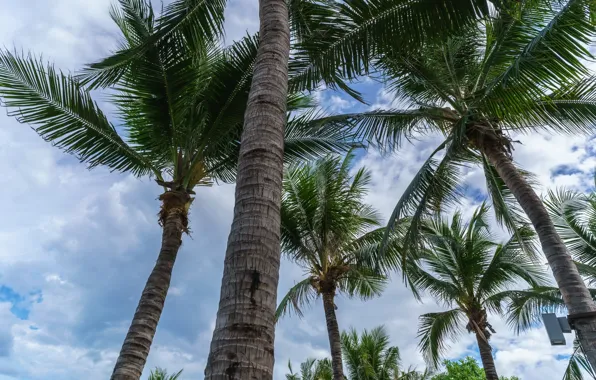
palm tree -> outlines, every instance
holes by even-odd
[[[286,380],[332,380],[333,376],[333,372],[331,362],[329,359],[321,359],[319,360],[311,358],[300,364],[300,374],[294,373],[292,368],[291,361],[288,362],[288,368],[290,372],[289,374],[286,374]]]
[[[341,88],[360,100],[360,95],[344,82],[368,71],[371,58],[380,50],[403,51],[416,46],[422,41],[456,32],[480,15],[488,15],[492,6],[501,7],[503,1],[471,0],[418,0],[414,1],[388,0],[371,0],[360,2],[334,2],[330,0],[260,0],[260,36],[259,53],[254,63],[254,72],[239,163],[235,210],[227,251],[217,319],[206,371],[206,379],[233,373],[245,379],[272,377],[273,365],[274,315],[280,255],[279,246],[279,211],[282,187],[284,110],[287,87],[293,92],[316,88],[321,82],[332,88]],[[194,47],[215,40],[221,29],[225,0],[176,0],[167,7],[153,37],[131,48],[123,48],[111,57],[89,66],[92,76],[87,80],[94,86],[109,86],[131,67],[133,60],[162,40],[185,40]],[[297,44],[294,49],[294,62],[288,68],[296,73],[287,84],[290,34]],[[244,327],[246,319],[256,322]],[[254,344],[255,334],[259,335],[259,344]]]
[[[156,368],[155,370],[150,373],[148,380],[178,380],[181,374],[182,374],[182,370],[174,374],[168,375],[167,371],[163,369],[160,368]]]
[[[280,302],[276,314],[277,319],[292,310],[302,317],[301,307],[321,297],[323,302],[333,366],[334,380],[344,380],[340,334],[336,313],[335,297],[340,294],[367,299],[380,294],[387,280],[382,271],[383,263],[377,263],[377,252],[384,234],[384,228],[379,228],[366,232],[380,224],[380,217],[374,209],[361,201],[366,193],[366,187],[370,180],[370,173],[363,168],[350,176],[350,167],[355,155],[351,152],[343,159],[331,157],[320,160],[315,164],[295,169],[286,174],[284,181],[284,195],[282,200],[281,217],[282,250],[289,259],[302,267],[306,275],[304,279],[291,288]],[[392,244],[392,249],[397,252],[398,244]],[[398,241],[396,236],[393,241]]]
[[[343,354],[349,374],[350,380],[419,380],[430,379],[430,373],[426,371],[422,373],[410,368],[401,371],[400,355],[398,347],[393,346],[389,346],[389,337],[384,327],[380,326],[369,331],[365,330],[359,336],[357,331],[353,329],[348,332],[343,332],[341,337],[342,343]]]
[[[274,350],[275,308],[280,264],[280,211],[282,194],[283,162],[283,132],[285,124],[285,99],[288,88],[297,91],[318,86],[321,81],[332,87],[339,87],[359,99],[359,94],[346,85],[344,78],[352,79],[367,69],[375,41],[403,51],[403,47],[432,35],[431,31],[440,34],[454,30],[479,14],[489,14],[489,2],[485,0],[454,1],[450,0],[432,1],[371,0],[364,2],[335,2],[327,0],[259,0],[260,20],[259,49],[254,66],[254,74],[247,109],[239,159],[234,214],[228,242],[220,295],[220,302],[206,370],[206,380],[218,379],[230,374],[239,375],[241,379],[271,379],[274,362]],[[288,65],[291,34],[300,40],[294,52],[294,64]],[[288,18],[288,10],[298,9],[291,23]],[[288,70],[297,72],[289,82]],[[334,356],[334,365],[342,359]],[[308,28],[304,27],[307,20],[311,20]],[[334,368],[337,375],[342,368]],[[451,3],[459,6],[450,9]]]
[[[424,221],[421,233],[422,244],[420,264],[416,267],[408,269],[408,274],[416,296],[421,291],[426,291],[449,309],[445,311],[425,314],[420,317],[419,333],[420,347],[427,361],[434,367],[438,366],[442,354],[448,345],[448,341],[453,341],[465,329],[476,337],[487,380],[498,380],[489,340],[494,331],[488,319],[488,312],[503,313],[501,303],[509,295],[507,288],[515,285],[519,281],[523,281],[533,286],[538,286],[546,281],[540,266],[534,264],[523,252],[523,244],[531,244],[532,232],[528,229],[522,229],[503,244],[496,243],[488,230],[487,217],[488,208],[483,204],[474,213],[470,221],[465,224],[459,211],[455,213],[450,223],[439,216]],[[524,239],[523,243],[518,240],[518,236]]]
[[[388,78],[389,88],[396,92],[396,100],[407,105],[404,109],[380,110],[373,112],[384,116],[384,122],[362,122],[358,130],[361,135],[387,149],[397,146],[404,140],[418,133],[440,133],[446,137],[425,162],[396,205],[388,226],[408,215],[412,216],[411,227],[404,240],[406,249],[414,247],[423,217],[450,203],[457,202],[462,190],[458,180],[458,171],[462,165],[477,164],[483,168],[489,193],[497,217],[513,234],[526,215],[536,230],[542,247],[570,313],[581,316],[576,323],[585,351],[592,364],[596,365],[596,306],[592,299],[540,199],[532,187],[528,175],[513,164],[514,134],[543,130],[559,133],[591,133],[596,125],[596,79],[583,64],[590,55],[587,46],[592,40],[595,25],[590,20],[591,1],[585,0],[507,2],[516,9],[507,11],[496,9],[492,16],[441,44],[428,43],[420,47],[419,51],[406,55],[387,52],[378,60],[378,67]]]
[[[6,51],[0,52],[0,96],[11,114],[23,123],[30,124],[46,140],[77,157],[91,167],[101,166],[139,176],[152,175],[163,190],[159,223],[163,228],[162,245],[156,264],[147,281],[112,375],[113,379],[137,379],[141,376],[164,304],[183,233],[188,232],[188,214],[197,186],[211,185],[214,181],[233,182],[236,174],[236,164],[253,63],[257,50],[256,38],[247,37],[224,50],[206,41],[196,45],[174,35],[169,39],[160,39],[152,48],[142,50],[127,70],[118,75],[111,98],[124,125],[125,132],[122,136],[93,100],[88,91],[77,78],[59,72],[32,56],[23,56]],[[324,119],[316,120],[317,112],[306,109],[311,105],[305,96],[293,95],[286,99],[288,111],[303,110],[289,117],[285,133],[285,159],[288,163],[316,157],[342,146],[338,137],[345,134]],[[148,40],[154,39],[166,17],[156,18],[150,4],[139,0],[120,0],[120,7],[112,7],[111,16],[121,30],[126,49],[133,49]],[[84,74],[85,82],[96,83],[109,74],[107,70],[89,69]]]

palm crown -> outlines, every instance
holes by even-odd
[[[435,366],[439,363],[442,353],[447,347],[449,340],[455,339],[463,327],[485,340],[489,340],[492,330],[486,315],[488,311],[503,313],[501,302],[509,296],[508,289],[519,281],[526,282],[532,286],[537,286],[545,282],[545,275],[539,266],[535,265],[522,251],[522,246],[515,235],[503,244],[496,243],[488,230],[487,217],[488,208],[483,205],[476,210],[469,223],[465,224],[460,213],[455,214],[450,223],[440,217],[425,221],[422,229],[423,249],[418,267],[410,270],[409,277],[416,292],[423,291],[427,292],[450,310],[441,312],[425,314],[420,317],[419,335],[421,348],[428,362]],[[528,241],[534,236],[530,229],[522,229],[519,235]]]
[[[350,152],[344,159],[329,157],[307,166],[290,171],[284,178],[284,193],[282,201],[282,250],[285,255],[304,269],[307,275],[305,279],[294,286],[282,300],[278,308],[278,317],[293,309],[301,316],[301,307],[324,293],[336,294],[336,291],[347,295],[368,298],[380,294],[386,281],[386,277],[377,267],[375,257],[383,237],[384,227],[368,231],[380,224],[379,214],[370,206],[363,203],[363,199],[366,194],[366,187],[370,180],[370,174],[364,167],[350,176],[350,168],[354,155]]]
[[[156,39],[164,19],[155,17],[151,4],[140,0],[120,0],[120,7],[112,7],[111,16],[122,32],[122,50],[130,50],[151,40],[154,44],[142,50],[110,83],[114,93],[110,96],[123,123],[123,134],[110,122],[91,97],[88,89],[82,86],[79,77],[68,76],[34,58],[4,52],[0,53],[0,93],[4,103],[21,122],[32,124],[41,136],[68,152],[73,153],[92,167],[102,165],[118,171],[129,171],[137,175],[154,174],[161,185],[172,190],[192,191],[194,186],[209,184],[214,180],[229,182],[234,180],[244,115],[257,45],[256,37],[247,37],[225,49],[207,41],[201,44],[188,43],[188,38],[174,34]],[[302,95],[291,95],[288,100],[288,111],[304,111],[289,117],[286,131],[285,152],[287,161],[311,158],[342,146],[342,136],[346,136],[336,121],[323,118],[315,120],[321,114],[314,111],[312,101]],[[107,70],[90,69],[82,74],[83,81],[99,80]]]
[[[286,380],[332,380],[333,376],[331,362],[329,359],[321,359],[319,360],[311,358],[300,364],[300,374],[294,372],[290,360],[288,363],[289,374],[286,374]]]
[[[400,199],[390,220],[390,225],[408,215],[412,216],[411,228],[404,242],[406,248],[413,247],[422,218],[442,206],[457,201],[462,189],[456,176],[463,164],[480,164],[484,170],[488,190],[497,218],[513,233],[524,220],[521,209],[494,166],[495,161],[488,156],[510,159],[514,143],[512,134],[529,132],[538,128],[562,133],[590,131],[596,123],[595,82],[581,59],[591,56],[586,47],[594,33],[588,10],[589,2],[581,0],[563,1],[523,1],[499,10],[442,44],[425,44],[415,53],[404,55],[385,52],[377,61],[377,66],[389,79],[389,87],[396,95],[396,102],[407,108],[373,111],[386,117],[376,123],[362,122],[358,130],[360,135],[390,150],[415,134],[439,133],[445,136],[444,140],[428,158]],[[522,178],[528,174],[521,171]]]

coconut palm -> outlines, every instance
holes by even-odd
[[[294,373],[290,360],[288,363],[289,374],[286,374],[286,380],[332,380],[333,376],[331,361],[328,359],[321,359],[319,360],[311,358],[300,364],[300,374]]]
[[[141,375],[165,301],[175,260],[182,241],[182,234],[188,231],[188,213],[196,187],[210,185],[214,182],[232,182],[235,178],[240,139],[253,64],[257,50],[256,38],[247,37],[225,49],[206,42],[196,45],[179,36],[159,40],[153,48],[144,50],[127,70],[119,74],[110,99],[116,107],[124,130],[121,134],[92,99],[89,91],[76,78],[58,71],[50,64],[46,65],[37,58],[4,51],[0,52],[0,97],[12,116],[17,117],[20,122],[32,125],[41,137],[67,152],[72,153],[91,167],[101,166],[139,176],[152,175],[163,190],[159,223],[163,228],[162,245],[156,264],[147,281],[114,370],[113,379],[138,379]],[[285,134],[285,162],[313,158],[342,146],[337,137],[344,134],[340,129],[321,120],[315,120],[316,112],[305,110],[310,104],[305,96],[293,95],[286,99],[288,109],[305,111],[288,118]],[[122,44],[131,49],[157,34],[163,18],[156,18],[150,4],[139,0],[120,0],[120,6],[111,8],[111,16],[122,32]]]
[[[408,269],[408,275],[417,296],[419,291],[426,291],[449,310],[420,315],[419,331],[420,347],[426,359],[432,367],[437,367],[449,341],[457,339],[464,329],[475,335],[487,380],[498,380],[489,340],[494,331],[488,319],[488,312],[504,313],[500,303],[510,294],[506,291],[520,280],[534,286],[542,285],[546,280],[540,266],[534,264],[523,252],[523,244],[518,240],[518,236],[522,238],[525,244],[530,244],[533,236],[531,229],[522,229],[505,243],[500,244],[495,241],[488,228],[487,219],[488,209],[483,203],[474,213],[469,222],[465,223],[460,213],[456,212],[450,222],[438,216],[424,221],[421,232],[422,246],[419,266]]]
[[[592,363],[596,364],[596,317],[588,312],[596,312],[596,306],[582,280],[539,197],[533,189],[526,173],[514,165],[513,154],[516,135],[541,130],[558,133],[592,133],[596,124],[596,79],[584,65],[590,54],[587,48],[594,35],[594,25],[590,19],[591,2],[586,0],[508,2],[516,11],[495,11],[492,16],[441,44],[425,44],[416,52],[406,55],[387,52],[378,60],[378,67],[387,76],[388,88],[395,92],[397,104],[405,105],[403,109],[375,110],[385,116],[383,123],[362,122],[358,133],[388,150],[419,133],[437,133],[445,137],[425,162],[396,205],[388,226],[408,215],[412,216],[411,227],[404,240],[405,252],[415,246],[423,217],[459,199],[463,188],[460,184],[458,173],[462,165],[480,165],[486,177],[486,185],[498,220],[514,233],[526,215],[537,232],[542,248],[571,314],[587,313],[577,324],[586,353]]]
[[[182,374],[182,370],[174,374],[168,374],[166,370],[160,368],[156,368],[155,370],[150,373],[148,380],[178,380],[181,374]]]
[[[430,374],[426,371],[422,373],[410,368],[406,370],[401,369],[400,353],[398,347],[389,345],[389,337],[384,327],[380,326],[369,331],[364,330],[360,336],[357,331],[353,329],[348,332],[343,332],[341,337],[342,343],[343,354],[348,371],[350,380],[419,380],[430,379]]]
[[[350,176],[350,167],[355,155],[350,152],[344,159],[329,157],[307,166],[289,171],[284,180],[284,193],[281,212],[282,228],[282,251],[289,259],[302,267],[306,273],[304,279],[292,287],[280,302],[276,313],[277,319],[292,310],[302,317],[302,308],[321,296],[325,314],[335,380],[344,380],[340,333],[336,312],[335,297],[339,294],[366,299],[380,295],[387,279],[382,271],[383,265],[377,265],[377,253],[384,234],[384,228],[377,228],[381,221],[377,212],[363,201],[371,175],[364,167]],[[392,241],[391,249],[395,252],[399,250],[397,234]]]

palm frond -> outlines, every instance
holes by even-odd
[[[339,282],[338,290],[347,294],[351,297],[357,297],[365,300],[380,296],[388,282],[388,278],[381,274],[377,273],[374,269],[352,265],[342,277]]]
[[[121,6],[125,12],[134,11],[133,16],[139,18],[147,14],[146,10],[151,8],[151,20],[156,20],[151,35],[141,41],[129,40],[137,43],[125,46],[108,57],[100,61],[88,65],[79,75],[83,84],[87,85],[91,88],[105,88],[117,83],[124,74],[132,68],[133,62],[143,56],[149,50],[161,41],[167,40],[185,44],[192,50],[198,54],[207,46],[211,45],[221,36],[224,16],[225,0],[176,0],[167,5],[159,17],[154,19],[150,1],[140,0],[120,0]]]
[[[504,300],[509,298],[510,302],[507,312],[508,316],[508,324],[518,332],[526,330],[535,326],[541,322],[541,314],[549,312],[554,313],[559,312],[561,313],[567,311],[560,292],[558,288],[548,287],[537,287],[535,288],[526,290],[502,292],[498,297]]]
[[[588,0],[569,0],[565,2],[552,1],[538,2],[526,7],[522,15],[526,18],[517,24],[516,32],[507,39],[517,45],[504,44],[499,52],[505,61],[509,55],[508,66],[492,79],[483,90],[483,103],[492,109],[494,116],[506,115],[505,107],[509,113],[517,107],[541,96],[545,88],[555,90],[563,83],[587,75],[588,71],[582,60],[592,57],[587,48],[594,35],[594,26],[589,19]]]
[[[148,380],[178,380],[183,371],[181,370],[178,372],[174,374],[168,374],[166,370],[159,368],[154,369],[156,370],[151,371]]]
[[[303,317],[302,308],[307,306],[318,297],[318,296],[312,285],[310,277],[299,282],[292,287],[279,303],[275,314],[276,322],[285,315],[293,312],[300,317]]]
[[[9,116],[15,116],[19,122],[30,124],[41,137],[67,152],[75,155],[91,167],[102,165],[118,171],[129,171],[138,176],[154,173],[159,173],[150,158],[138,153],[119,136],[114,126],[110,123],[86,90],[73,78],[57,71],[50,63],[46,65],[40,60],[30,55],[25,56],[3,50],[0,54],[0,96],[3,105],[9,109]]]
[[[449,347],[448,342],[456,340],[459,334],[463,332],[461,327],[465,319],[462,311],[458,308],[442,312],[424,314],[420,316],[418,335],[420,341],[419,346],[429,366],[437,369],[442,355]]]

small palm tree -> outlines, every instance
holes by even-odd
[[[150,373],[148,380],[178,380],[183,371],[181,369],[178,373],[168,375],[167,371],[165,370],[160,368],[156,368],[155,370]]]
[[[290,373],[286,375],[286,380],[333,380],[333,373],[331,361],[328,359],[321,359],[319,360],[311,358],[300,364],[300,374],[294,373],[291,363],[291,361],[288,361],[288,368]]]
[[[409,269],[408,275],[415,291],[426,291],[450,310],[425,314],[420,317],[419,334],[421,348],[428,362],[436,368],[449,341],[457,338],[464,328],[475,335],[487,380],[498,380],[489,340],[494,331],[488,319],[488,312],[504,313],[500,304],[508,295],[507,288],[516,285],[519,280],[534,286],[538,286],[546,281],[546,277],[540,267],[534,264],[522,251],[523,244],[531,244],[532,232],[528,229],[523,229],[503,244],[496,243],[490,234],[486,220],[488,209],[484,204],[477,209],[468,223],[464,223],[459,212],[454,215],[450,223],[439,216],[424,222],[422,230],[422,248],[419,266]],[[525,240],[522,244],[518,239],[519,235]]]
[[[370,180],[370,173],[364,169],[358,170],[354,175],[350,175],[350,167],[355,155],[350,152],[344,159],[329,157],[319,161],[315,164],[292,170],[284,177],[284,193],[281,212],[282,224],[282,251],[289,259],[302,267],[306,274],[305,278],[290,289],[279,305],[276,314],[277,318],[293,310],[301,317],[301,307],[322,296],[328,332],[335,380],[344,380],[340,335],[334,299],[339,294],[366,299],[379,295],[382,291],[387,279],[382,271],[382,263],[377,262],[377,252],[384,234],[384,228],[371,229],[380,225],[380,217],[376,211],[362,201],[366,193],[366,187]]]
[[[415,246],[422,219],[444,205],[455,202],[462,195],[458,174],[462,165],[480,165],[484,171],[488,191],[498,220],[514,234],[526,215],[537,232],[542,248],[571,314],[596,311],[596,304],[592,299],[543,205],[526,173],[515,166],[513,159],[516,135],[544,130],[556,133],[593,133],[596,122],[596,79],[584,63],[592,58],[588,48],[595,34],[595,25],[591,19],[593,4],[591,0],[498,1],[505,8],[497,7],[491,15],[443,44],[429,43],[409,55],[385,51],[377,62],[379,69],[387,76],[388,88],[396,92],[396,101],[405,108],[374,111],[384,116],[383,122],[374,123],[362,122],[359,132],[371,141],[387,149],[398,145],[413,135],[435,132],[445,138],[425,162],[396,205],[388,226],[408,215],[412,216],[411,227],[405,238],[404,245],[408,250]],[[596,365],[596,314],[578,321],[577,326],[591,362]]]
[[[406,370],[401,369],[400,355],[398,347],[393,346],[389,346],[389,337],[384,327],[380,326],[370,331],[364,330],[360,336],[357,331],[353,329],[348,332],[343,332],[341,337],[342,341],[343,356],[349,373],[350,380],[419,380],[430,379],[430,373],[426,371],[422,373],[410,368]]]
[[[67,75],[31,56],[24,56],[5,51],[0,51],[0,97],[3,103],[20,122],[32,125],[41,137],[67,152],[72,153],[91,167],[101,166],[139,176],[152,175],[162,189],[159,222],[163,229],[161,250],[143,291],[114,370],[113,379],[140,378],[165,302],[175,261],[184,233],[188,231],[188,213],[197,187],[235,181],[242,129],[254,60],[257,52],[257,39],[249,36],[224,49],[219,47],[206,37],[203,42],[174,34],[167,38],[160,35],[164,23],[170,22],[170,7],[162,17],[156,17],[150,3],[142,0],[120,0],[120,6],[111,8],[111,16],[121,30],[123,49],[132,50],[153,40],[152,46],[135,53],[133,62],[115,77],[110,69],[88,68],[79,78]],[[322,155],[342,145],[337,139],[341,129],[314,119],[316,112],[306,110],[311,105],[305,96],[291,95],[286,100],[288,111],[307,111],[288,117],[285,133],[285,160],[289,163]],[[89,88],[82,84],[88,82],[93,87],[115,80],[110,99],[116,107],[123,126],[118,128],[112,124],[91,97]]]
[[[400,355],[398,347],[393,346],[389,346],[389,337],[383,326],[379,326],[370,331],[364,330],[360,336],[356,330],[352,329],[348,332],[343,332],[341,337],[343,353],[348,371],[350,380],[393,380],[398,377],[400,370]]]

